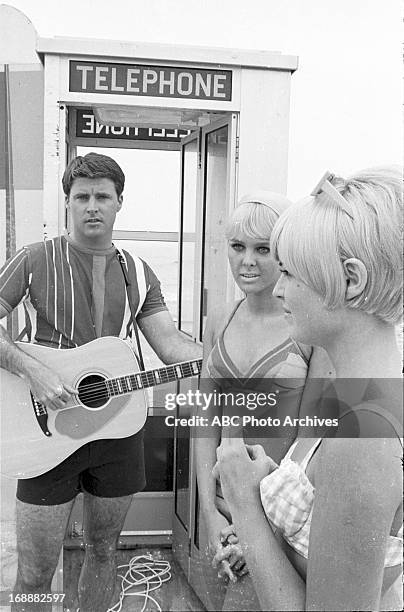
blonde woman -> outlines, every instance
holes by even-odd
[[[402,292],[402,175],[394,169],[362,171],[347,180],[326,175],[309,198],[288,209],[274,228],[271,245],[282,275],[273,291],[282,307],[290,332],[297,341],[322,346],[327,352],[336,370],[336,392],[340,400],[339,426],[333,437],[297,440],[280,466],[260,448],[248,449],[237,439],[224,439],[218,453],[217,473],[263,610],[373,610],[402,609],[399,602],[394,603],[393,591],[402,570],[402,404],[401,385],[397,384],[401,371],[401,359],[396,344],[395,327],[401,316]],[[231,545],[216,554],[218,564],[231,555]]]
[[[292,204],[283,195],[266,192],[257,192],[242,199],[227,223],[226,230],[229,263],[234,278],[244,297],[232,304],[224,305],[209,315],[204,338],[204,361],[202,373],[201,389],[206,393],[222,392],[245,393],[272,392],[277,381],[289,379],[292,384],[276,388],[281,398],[277,405],[260,413],[277,417],[279,410],[286,410],[292,417],[298,415],[312,349],[293,340],[279,300],[272,295],[280,274],[277,263],[271,253],[270,236],[277,219]],[[218,428],[209,428],[206,436],[196,440],[196,461],[200,506],[205,525],[206,542],[201,545],[202,549],[208,548],[210,559],[222,548],[223,530],[229,529],[229,541],[235,544],[237,539],[231,534],[231,516],[221,494],[220,487],[211,474],[216,460],[216,450],[223,432]],[[264,431],[241,430],[238,434],[250,443],[259,442],[269,446],[274,457],[279,462],[296,436],[296,429],[271,431],[267,428],[268,440],[263,440]],[[219,574],[227,574],[233,582],[247,571],[240,553],[235,552],[219,569]],[[205,587],[211,596],[211,607],[216,610],[221,608],[224,591],[217,582],[215,575]],[[222,406],[202,412],[205,417],[234,414],[234,406]],[[235,604],[238,610],[242,594],[238,593]],[[259,411],[255,410],[252,414],[258,415]]]

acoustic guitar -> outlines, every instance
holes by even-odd
[[[67,350],[61,350],[28,343],[17,343],[18,347],[60,374],[62,380],[77,389],[77,394],[63,409],[57,410],[48,409],[34,399],[26,380],[3,369],[0,370],[1,382],[1,473],[8,477],[30,478],[48,471],[56,466],[86,443],[95,440],[111,438],[123,438],[139,432],[145,424],[147,413],[146,388],[198,375],[201,370],[202,360],[187,361],[146,371],[139,371],[136,358],[129,344],[116,337],[102,337],[80,347]]]

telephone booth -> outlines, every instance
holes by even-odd
[[[115,158],[124,170],[127,182],[122,210],[117,218],[113,239],[117,245],[144,258],[158,274],[170,311],[180,330],[197,343],[201,343],[207,314],[217,305],[235,298],[235,287],[227,265],[227,247],[223,231],[225,220],[241,195],[258,188],[285,193],[287,184],[290,86],[292,74],[297,67],[297,58],[276,52],[183,46],[68,38],[38,38],[35,48],[43,67],[43,129],[37,154],[43,165],[42,204],[41,211],[45,235],[50,237],[70,228],[60,181],[66,165],[74,156],[91,151],[105,152]],[[174,429],[169,436],[163,422],[167,412],[163,402],[166,393],[183,391],[198,385],[194,378],[149,389],[149,416],[146,427],[147,488],[136,495],[125,524],[122,539],[171,542],[178,560],[200,598],[204,598],[193,571],[199,552],[200,530],[198,496],[195,472],[193,440]],[[80,504],[78,500],[69,525],[69,539],[80,538],[81,521]],[[157,367],[159,360],[145,347],[146,366]],[[29,230],[25,227],[24,242],[40,240],[40,235],[27,236]],[[176,407],[176,416],[188,414],[186,408]],[[179,197],[165,197],[169,191]]]

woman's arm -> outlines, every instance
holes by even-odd
[[[264,515],[259,494],[260,471],[251,459],[240,441],[226,439],[222,443],[219,453],[219,467],[222,485],[262,609],[267,610],[378,610],[383,576],[385,548],[393,518],[401,499],[401,472],[397,440],[343,439],[323,441],[317,458],[315,471],[316,493],[311,529],[308,568],[306,585],[284,553],[277,541]]]
[[[276,539],[263,511],[260,498],[259,485],[261,480],[273,467],[273,461],[258,452],[252,460],[242,440],[235,438],[225,438],[218,450],[218,464],[223,492],[230,509],[235,526],[262,610],[270,611],[291,610],[304,610],[305,602],[305,586],[304,582],[283,551]],[[222,552],[223,559],[232,550]],[[217,561],[221,561],[221,556],[217,555]]]
[[[221,545],[220,531],[230,524],[223,515],[216,508],[216,481],[212,474],[212,469],[216,461],[216,449],[220,441],[220,427],[208,425],[206,436],[204,427],[198,430],[203,434],[195,438],[195,447],[196,469],[201,509],[208,531],[208,535],[210,552],[213,556]],[[207,360],[215,340],[215,331],[220,323],[223,313],[217,309],[209,315],[206,326],[203,343],[203,350],[204,354],[200,387],[200,391],[204,393],[213,393],[220,390],[208,374],[207,367]],[[198,409],[198,414],[211,421],[220,408],[212,404],[206,410]]]
[[[329,439],[322,442],[316,462],[315,477],[316,487],[315,500],[310,535],[310,544],[307,577],[306,610],[378,610],[382,586],[386,543],[396,511],[401,501],[401,462],[397,458],[400,454],[400,446],[397,439]]]

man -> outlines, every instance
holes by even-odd
[[[27,294],[36,313],[35,343],[63,349],[82,345],[100,336],[119,335],[126,326],[125,314],[126,296],[124,276],[112,242],[112,233],[116,215],[122,206],[125,177],[119,165],[107,156],[91,153],[71,161],[63,176],[63,187],[71,221],[71,234],[24,247],[3,268],[0,274],[0,317],[9,314]],[[84,531],[85,559],[79,582],[80,612],[102,612],[108,609],[115,586],[115,553],[117,540],[134,493],[145,487],[142,432],[127,438],[91,441],[49,472],[34,478],[18,481],[16,501],[18,570],[15,593],[48,593],[61,549],[68,519],[75,497],[81,490],[84,494]],[[143,262],[143,270],[146,283],[146,296],[137,316],[137,322],[145,337],[162,361],[167,363],[200,358],[200,349],[176,330],[161,294],[159,281],[147,264]],[[63,408],[75,392],[63,377],[21,350],[14,344],[4,328],[0,326],[1,366],[26,379],[36,400],[54,411]],[[134,310],[138,308],[141,292],[133,259],[126,253]],[[37,604],[14,604],[14,611],[38,610]],[[12,401],[4,409],[13,410]],[[40,610],[51,610],[44,603]]]

